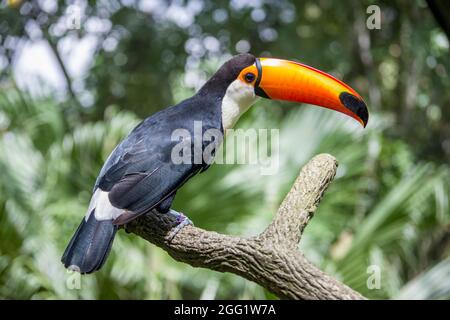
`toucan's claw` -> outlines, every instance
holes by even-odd
[[[183,213],[170,209],[171,210],[167,213],[175,217],[176,221],[176,225],[170,232],[167,237],[168,242],[171,242],[180,230],[184,227],[188,225],[193,225],[193,222],[186,216]]]

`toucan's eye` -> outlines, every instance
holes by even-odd
[[[252,83],[255,79],[255,74],[254,74],[250,72],[248,73],[246,73],[244,77],[245,77],[245,79],[248,83]]]

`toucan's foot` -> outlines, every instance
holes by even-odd
[[[176,225],[171,231],[167,237],[167,239],[170,243],[173,239],[180,230],[184,227],[188,225],[193,225],[192,221],[186,216],[182,213],[171,209],[168,213],[176,218]]]

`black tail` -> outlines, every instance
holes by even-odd
[[[109,253],[117,230],[117,226],[113,225],[112,220],[96,220],[94,210],[90,215],[87,221],[84,218],[69,243],[65,251],[61,260],[66,268],[70,268],[83,274],[86,273],[91,273],[100,269],[104,263]]]

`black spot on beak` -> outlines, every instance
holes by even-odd
[[[339,98],[342,104],[348,109],[361,119],[364,125],[365,128],[367,124],[369,116],[368,111],[366,104],[362,100],[347,92],[342,92],[339,96]]]

